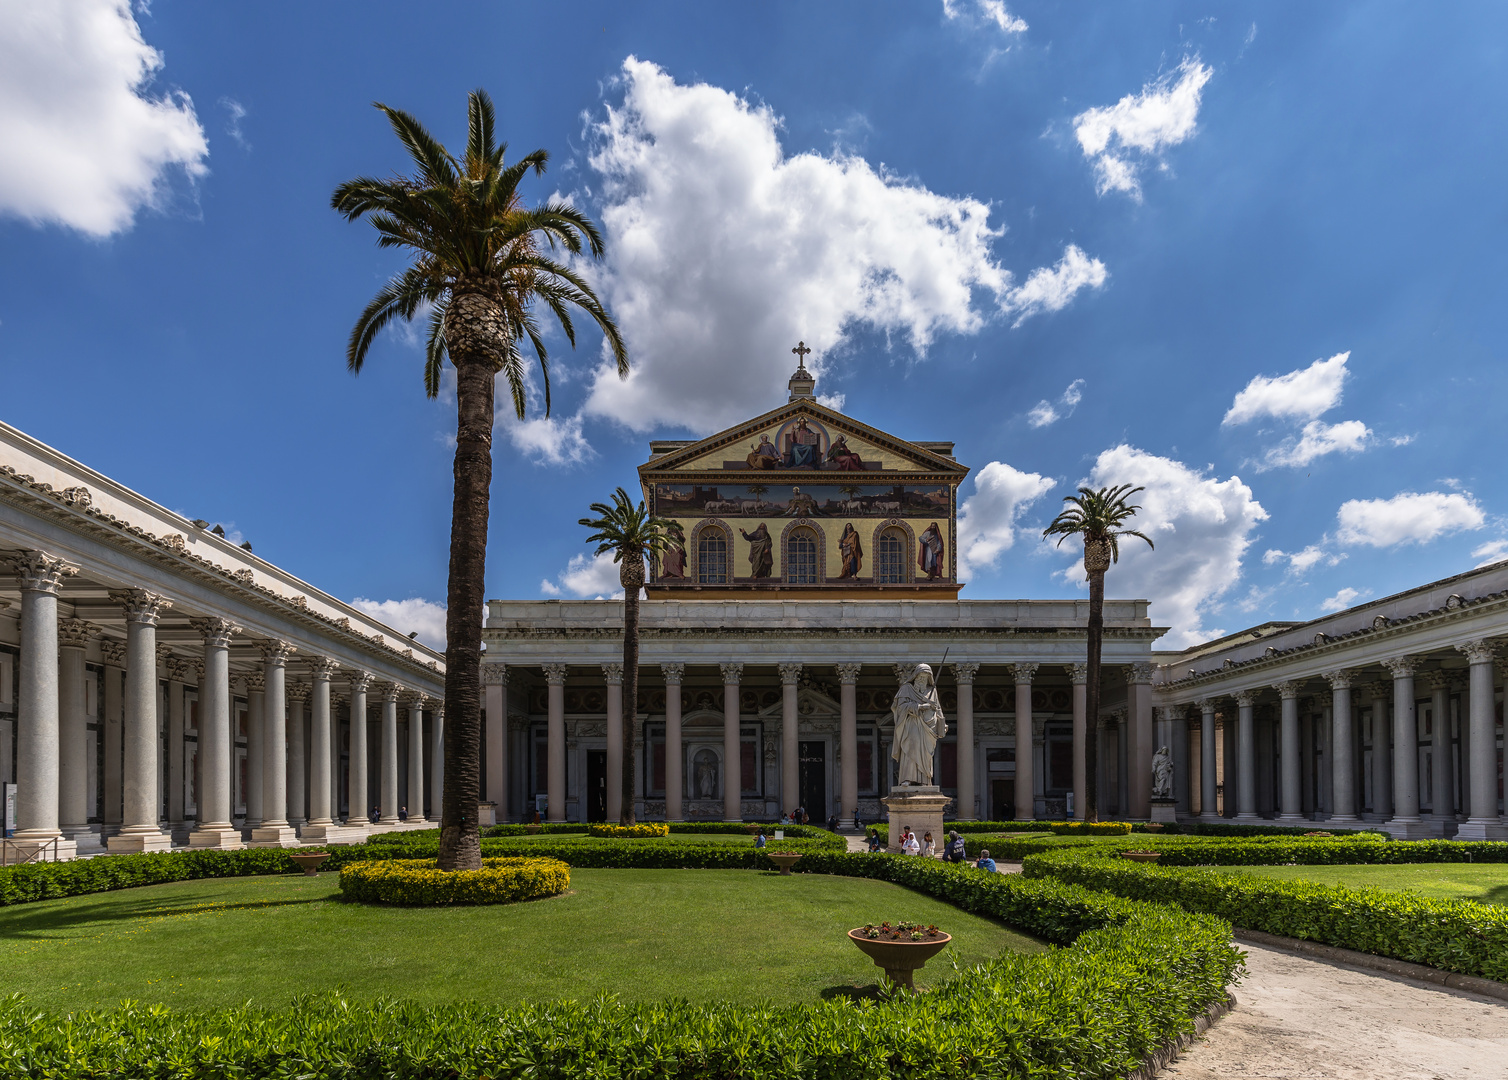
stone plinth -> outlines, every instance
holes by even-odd
[[[1469,820],[1460,824],[1454,839],[1458,841],[1473,840],[1508,840],[1508,825],[1500,822]]]
[[[262,826],[251,829],[251,839],[246,846],[253,847],[268,847],[295,848],[301,846],[297,833],[291,826]]]
[[[935,847],[940,850],[944,841],[943,824],[945,807],[950,800],[935,786],[907,786],[893,789],[890,795],[881,801],[888,811],[889,835],[887,851],[891,853],[901,853],[900,840],[902,829],[909,827],[921,842],[927,832],[932,832]]]
[[[240,829],[229,826],[197,829],[188,834],[188,846],[193,849],[240,850],[245,847]]]
[[[481,802],[478,808],[478,823],[480,827],[485,828],[498,824],[496,814],[498,804],[491,802]]]
[[[1150,821],[1154,823],[1177,823],[1175,799],[1158,799],[1154,798],[1150,802]]]
[[[23,835],[19,835],[8,841],[6,855],[8,863],[67,861],[73,861],[77,856],[77,846],[74,841],[65,837],[58,837],[55,842],[52,838],[29,838]]]
[[[371,833],[371,826],[359,824],[353,825],[310,825],[304,826],[299,835],[303,846],[320,846],[334,844],[352,844],[364,842]]]
[[[134,830],[127,828],[107,839],[107,851],[111,854],[120,854],[158,852],[171,851],[172,839],[170,835],[159,830],[143,829]]]

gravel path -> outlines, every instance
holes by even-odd
[[[1350,1080],[1508,1080],[1508,1003],[1246,944],[1248,978],[1235,990],[1238,1006],[1158,1076],[1186,1080],[1241,1080],[1245,1078],[1334,1078]]]

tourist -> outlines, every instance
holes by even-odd
[[[400,821],[407,821],[408,817],[406,806],[400,806],[398,816]]]
[[[979,858],[974,864],[976,868],[992,872],[998,872],[997,867],[993,859],[991,859],[988,849],[982,849]]]
[[[809,813],[803,808],[800,813],[800,822],[803,826],[809,824],[810,820]]]
[[[861,815],[857,812],[855,812],[854,819],[854,828],[862,832],[864,828],[864,824]]]
[[[944,855],[945,861],[960,863],[967,861],[965,840],[955,831],[950,831],[949,836],[949,841],[945,849]]]
[[[380,807],[374,806],[370,812],[369,819],[372,824],[377,824],[380,820]]]
[[[835,813],[829,816],[827,824],[829,831],[836,832],[838,828],[839,820],[839,816]]]
[[[922,846],[922,854],[930,859],[935,856],[935,849],[933,837],[930,831],[925,833]]]
[[[870,828],[868,835],[868,851],[872,853],[879,852],[883,847],[876,828]]]
[[[908,828],[905,833],[905,838],[903,844],[903,850],[906,855],[919,855],[921,850],[920,844],[913,832]]]
[[[762,849],[767,846],[767,842],[765,834],[763,830],[760,830],[756,839],[755,845],[757,849]]]

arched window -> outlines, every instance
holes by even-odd
[[[697,541],[697,579],[699,584],[728,584],[728,546],[727,535],[720,528],[704,528]]]
[[[877,584],[906,584],[909,563],[907,538],[901,530],[896,528],[887,528],[880,535],[877,546],[874,579]]]
[[[818,580],[817,564],[818,544],[815,534],[809,529],[801,528],[792,532],[787,541],[785,575],[786,582],[792,584],[816,584]]]

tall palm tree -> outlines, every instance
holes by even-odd
[[[1138,537],[1154,547],[1153,542],[1140,531],[1121,528],[1141,507],[1127,504],[1127,499],[1145,488],[1123,485],[1095,490],[1080,487],[1078,495],[1065,497],[1064,502],[1068,504],[1043,532],[1044,538],[1057,534],[1059,545],[1070,536],[1080,536],[1084,544],[1084,564],[1090,587],[1090,607],[1087,631],[1086,731],[1085,736],[1085,821],[1098,821],[1097,792],[1097,734],[1100,700],[1100,681],[1105,573],[1113,562],[1118,562],[1118,540],[1123,537]]]
[[[621,711],[622,771],[620,824],[634,825],[634,784],[638,723],[639,595],[645,581],[645,560],[659,556],[672,542],[677,523],[651,515],[643,501],[635,505],[626,491],[620,486],[612,495],[612,504],[594,503],[589,508],[598,517],[580,519],[578,524],[595,530],[585,542],[598,544],[596,555],[612,552],[614,561],[620,564],[619,577],[624,589],[623,706]]]
[[[526,402],[525,338],[537,358],[543,383],[545,415],[550,411],[548,353],[541,336],[539,309],[546,308],[575,347],[571,307],[584,311],[603,333],[622,377],[629,371],[626,350],[617,326],[585,280],[570,265],[550,257],[558,251],[601,258],[604,243],[595,225],[574,207],[556,200],[528,207],[517,189],[528,173],[543,174],[549,155],[540,149],[508,165],[505,145],[494,142],[494,105],[485,91],[475,90],[468,98],[468,137],[465,155],[458,160],[412,115],[376,102],[412,160],[414,176],[358,177],[337,187],[331,205],[351,222],[365,216],[378,232],[378,247],[403,249],[412,257],[410,266],[383,286],[361,314],[350,335],[346,363],[358,374],[378,333],[394,319],[411,320],[427,311],[429,329],[423,378],[427,397],[436,398],[446,357],[456,368],[457,425],[446,628],[446,732],[439,868],[449,870],[481,867],[477,808],[480,797],[480,656],[490,487],[495,375],[505,375],[516,416],[524,418]]]

